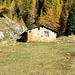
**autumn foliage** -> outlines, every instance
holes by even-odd
[[[71,6],[72,2],[72,0],[0,0],[0,13],[3,14],[4,14],[10,18],[22,24],[22,25],[26,25],[29,29],[35,26],[41,25],[41,24],[50,28],[58,32],[59,33],[60,31],[60,34],[63,33],[64,29],[65,31],[66,25],[66,24],[68,16],[68,12]]]

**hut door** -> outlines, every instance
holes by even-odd
[[[28,36],[27,38],[28,34],[29,33],[25,32],[19,36],[21,36],[21,38],[16,40],[19,42],[27,42],[28,38]]]

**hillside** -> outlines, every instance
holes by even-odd
[[[41,24],[44,25],[45,25],[50,28],[58,32],[58,34],[63,34],[65,32],[67,19],[68,17],[68,13],[72,3],[72,0],[0,0],[0,13],[1,17],[3,13],[4,14],[8,16],[10,18],[16,21],[17,22],[23,24],[21,25],[26,25],[30,30],[31,28]]]

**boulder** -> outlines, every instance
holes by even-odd
[[[0,30],[0,39],[1,41],[4,37],[3,31],[2,33]]]
[[[19,36],[28,30],[28,28],[27,27],[20,24],[14,21],[7,17],[3,18],[0,18],[0,40],[4,40],[2,39],[7,40],[16,40],[20,38],[21,38],[21,36]]]

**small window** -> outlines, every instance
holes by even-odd
[[[44,35],[45,37],[49,37],[49,31],[44,31]]]

